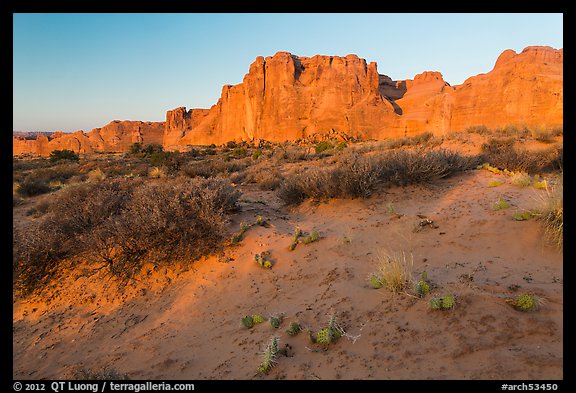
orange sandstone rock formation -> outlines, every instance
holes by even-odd
[[[163,144],[165,122],[122,121],[116,120],[101,128],[96,128],[87,133],[80,131],[69,133],[55,132],[49,138],[45,136],[39,136],[34,140],[27,140],[21,137],[13,137],[13,155],[26,154],[45,156],[49,155],[52,151],[66,149],[81,153],[106,152],[126,152],[133,143],[149,144],[154,143]]]
[[[461,130],[474,125],[485,125],[490,128],[512,125],[520,127],[561,127],[563,123],[563,49],[537,46],[525,48],[520,54],[508,49],[500,55],[492,71],[468,78],[462,85],[450,86],[439,72],[426,71],[409,80],[394,81],[387,76],[378,74],[375,62],[369,63],[355,55],[300,57],[281,51],[270,57],[256,57],[240,85],[224,85],[219,101],[209,109],[189,109],[181,107],[167,112],[166,123],[154,122],[116,121],[85,134],[80,131],[73,134],[54,133],[50,138],[39,136],[35,141],[14,137],[14,154],[27,153],[46,155],[56,149],[69,149],[80,152],[111,151],[126,151],[132,143],[161,143],[168,148],[177,148],[182,145],[221,144],[231,140],[240,141],[266,140],[275,142],[312,137],[330,132],[360,139],[379,139],[429,131],[438,134]]]
[[[491,72],[469,78],[462,85],[450,86],[439,72],[422,72],[412,80],[394,81],[386,75],[378,75],[375,62],[370,64],[354,55],[343,57],[330,56],[298,57],[284,51],[267,58],[259,57],[252,64],[242,83],[234,86],[226,85],[217,104],[195,116],[197,109],[186,112],[185,107],[168,112],[165,145],[224,143],[231,140],[264,140],[275,141],[294,140],[333,130],[347,135],[365,139],[378,139],[428,131],[438,134],[461,130],[474,125],[485,125],[492,128],[514,125],[520,127],[561,127],[563,123],[563,51],[547,47],[528,47],[518,54],[510,49],[502,53]]]

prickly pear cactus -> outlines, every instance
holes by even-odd
[[[247,328],[251,328],[254,326],[254,322],[252,316],[245,316],[241,321],[243,325]]]
[[[263,268],[267,268],[268,269],[272,268],[272,263],[268,260],[267,260],[262,264]]]
[[[423,271],[421,279],[417,284],[415,289],[418,296],[421,297],[425,296],[430,290],[430,287],[427,281],[427,275],[426,271]]]
[[[263,316],[259,314],[254,314],[252,317],[253,323],[256,324],[263,323],[265,320]]]
[[[379,289],[383,287],[384,284],[380,278],[374,273],[372,273],[369,278],[369,282],[371,287],[375,289]]]
[[[268,345],[267,345],[263,355],[263,359],[262,363],[258,366],[258,372],[262,374],[267,374],[275,364],[278,352],[278,340],[275,336]]]
[[[289,327],[286,331],[287,334],[291,336],[295,336],[296,335],[301,331],[301,327],[298,322],[291,322],[290,326]]]
[[[325,329],[322,329],[316,333],[316,343],[321,344],[329,344],[332,340],[332,336],[330,330],[327,328],[323,328]]]
[[[443,308],[443,303],[442,298],[437,297],[433,297],[435,298],[430,299],[429,304],[432,310],[439,310]]]
[[[281,322],[281,317],[273,316],[271,316],[270,319],[270,323],[272,327],[277,328],[280,326]]]
[[[444,295],[446,296],[442,297],[442,308],[446,310],[454,308],[455,304],[455,300],[453,295]]]
[[[518,297],[515,306],[516,309],[522,311],[529,311],[533,310],[537,308],[537,303],[535,300],[534,296],[533,296],[529,294],[525,294]]]

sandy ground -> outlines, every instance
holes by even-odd
[[[58,287],[49,303],[15,299],[13,313],[14,379],[70,378],[79,366],[95,370],[111,367],[133,379],[563,379],[563,285],[562,252],[544,243],[540,222],[534,221],[513,221],[512,213],[539,205],[545,191],[505,184],[498,187],[487,187],[488,181],[502,177],[481,169],[430,184],[388,189],[364,200],[334,200],[319,204],[308,201],[296,208],[286,209],[273,193],[248,188],[241,201],[242,210],[230,225],[231,230],[237,230],[241,221],[254,222],[259,213],[270,225],[250,228],[239,245],[228,248],[225,254],[195,262],[190,270],[149,272],[148,281],[114,302],[100,296],[101,284],[72,275]],[[435,288],[423,299],[369,287],[367,277],[378,268],[378,253],[383,251],[402,252],[414,260],[413,277],[416,281],[424,269]],[[306,330],[291,338],[285,331],[291,321],[299,321],[304,328],[316,331],[325,326],[332,312],[352,339],[344,337],[324,349],[311,342]],[[256,374],[264,346],[274,336],[291,347],[288,357],[281,356],[269,375]],[[512,308],[504,299],[529,292],[544,298],[545,305],[536,312],[522,313]],[[239,322],[244,315],[256,313],[285,316],[279,330],[264,322],[248,330]],[[299,244],[293,252],[288,249],[296,225],[306,232],[317,230],[322,238],[313,244]],[[430,311],[428,299],[449,293],[456,294],[456,308],[448,311]],[[254,262],[254,254],[269,250],[274,266],[269,271],[261,268]],[[507,210],[493,211],[490,206],[502,196],[513,205]],[[413,229],[424,216],[438,227],[426,226],[416,233]]]

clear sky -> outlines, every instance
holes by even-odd
[[[165,111],[181,106],[189,108],[208,108],[218,101],[223,84],[239,84],[257,56],[270,56],[279,51],[287,51],[300,56],[356,54],[368,62],[377,61],[378,72],[394,79],[410,79],[422,71],[440,71],[451,85],[461,84],[467,77],[490,71],[500,53],[506,49],[520,51],[529,45],[547,45],[558,49],[563,47],[563,14],[358,14],[354,13],[312,14],[145,14],[56,14],[13,14],[13,131],[87,131],[115,120],[165,121]]]

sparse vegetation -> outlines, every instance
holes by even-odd
[[[300,228],[296,227],[295,230],[292,242],[289,247],[289,251],[293,251],[297,245],[299,241],[298,239],[301,235],[301,231]]]
[[[258,367],[258,372],[262,374],[266,374],[273,368],[277,361],[278,351],[278,337],[273,337],[270,342],[266,346],[263,355],[263,359],[261,363]]]
[[[405,252],[397,253],[379,252],[378,256],[379,266],[379,279],[388,290],[399,293],[405,290],[410,285],[413,266],[413,257],[407,260]]]
[[[539,309],[543,303],[543,299],[535,295],[531,294],[524,294],[519,296],[515,299],[508,299],[508,303],[513,306],[516,310],[520,311],[525,312],[535,311]]]
[[[542,221],[544,225],[546,238],[553,244],[560,249],[563,247],[563,174],[561,173],[557,180],[556,184],[546,190],[546,196],[544,196],[540,207],[531,212],[536,218]]]
[[[74,375],[72,377],[73,380],[130,380],[127,375],[120,372],[116,369],[111,367],[107,367],[101,370],[97,371],[92,370],[84,367],[80,367],[74,371]]]
[[[23,229],[14,232],[14,259],[15,287],[22,292],[29,292],[42,288],[59,270],[61,263],[83,256],[94,268],[105,268],[111,276],[116,278],[120,288],[132,279],[146,261],[158,266],[180,261],[189,262],[214,250],[220,243],[225,232],[226,214],[235,209],[239,193],[223,180],[205,179],[167,179],[157,183],[145,183],[135,180],[112,180],[74,185],[60,191],[53,198],[47,213]]]
[[[272,315],[274,316],[270,316],[269,320],[272,327],[276,329],[281,325],[283,318],[281,315]]]
[[[248,328],[248,329],[253,327],[254,325],[254,321],[252,316],[248,315],[241,319],[241,322],[244,327]]]
[[[488,183],[488,187],[497,187],[503,184],[504,184],[504,182],[500,180],[493,180]]]
[[[267,269],[271,269],[273,265],[271,261],[268,259],[270,255],[270,251],[265,251],[261,253],[263,254],[255,254],[255,260],[257,264],[263,268]]]
[[[79,155],[73,151],[68,149],[65,149],[61,150],[55,150],[50,153],[49,158],[50,162],[55,162],[63,160],[78,161],[79,161]]]
[[[513,214],[513,219],[517,221],[525,221],[530,219],[534,216],[533,215],[530,211],[526,211],[522,212],[517,212]]]
[[[420,297],[424,297],[430,290],[430,286],[427,280],[427,275],[426,271],[423,271],[421,277],[420,281],[416,284],[415,290],[416,294]]]
[[[452,294],[448,294],[441,297],[435,297],[431,299],[430,298],[429,304],[432,310],[446,310],[453,309],[455,306],[455,299],[453,295]]]
[[[298,334],[302,329],[299,323],[295,321],[294,321],[290,323],[289,327],[286,331],[287,334],[291,336],[294,336]]]
[[[501,198],[498,201],[493,204],[492,205],[492,210],[501,210],[506,209],[510,207],[510,204],[505,200]]]
[[[303,241],[304,244],[309,244],[313,242],[317,241],[321,238],[320,237],[319,233],[315,230],[313,230],[308,237],[306,237]]]
[[[332,314],[329,319],[328,326],[319,330],[312,338],[315,343],[323,345],[327,345],[336,341],[346,333],[344,331],[337,322],[336,314]]]
[[[378,274],[374,273],[371,273],[368,280],[370,285],[373,289],[379,289],[383,287],[385,285],[384,284],[381,278]]]
[[[531,176],[528,174],[524,172],[516,172],[511,176],[510,183],[514,185],[520,187],[527,187],[531,185],[533,181]]]

